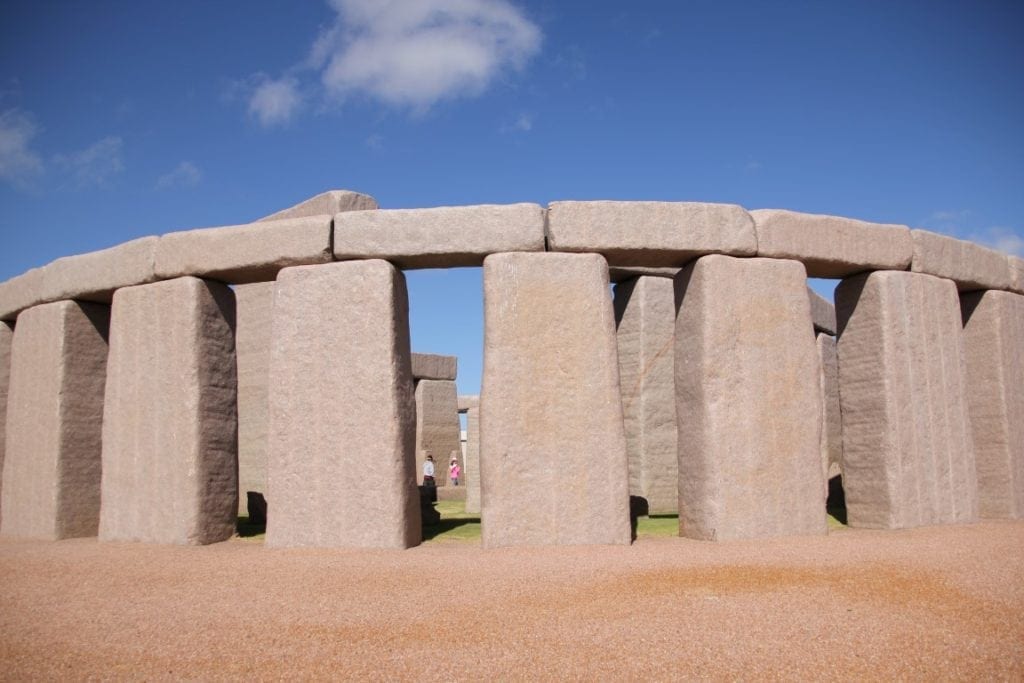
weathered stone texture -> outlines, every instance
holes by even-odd
[[[200,545],[225,540],[234,533],[238,506],[236,394],[237,390],[234,339],[235,301],[231,289],[219,283],[188,277],[118,290],[114,295],[103,430],[102,506],[99,534],[102,540],[131,541]]]
[[[822,467],[826,480],[840,473],[842,468],[842,424],[836,341],[835,337],[825,334],[818,334],[816,338],[816,347],[821,368],[820,381],[820,393],[823,407],[822,416],[821,449]]]
[[[236,300],[236,349],[238,384],[238,456],[239,478],[239,514],[248,514],[248,492],[262,493],[265,497],[267,490],[267,449],[269,410],[269,371],[274,282],[238,285],[234,289]]]
[[[327,215],[259,222],[243,225],[210,228],[176,232],[162,235],[157,246],[155,266],[157,278],[170,278],[191,275],[237,284],[259,282],[273,280],[281,268],[299,265],[323,263],[332,261],[331,249],[332,217]]]
[[[457,404],[459,412],[464,412],[470,409],[479,407],[479,395],[459,395],[457,399]]]
[[[606,263],[600,255],[515,253],[489,256],[484,262],[485,323],[484,373],[481,400],[481,466],[483,541],[485,547],[531,544],[628,544],[630,540],[627,470],[613,313]]]
[[[13,337],[13,323],[4,322],[0,321],[0,497],[2,497],[2,477],[6,438],[5,433],[7,409],[7,402],[10,374],[10,354]],[[0,524],[2,524],[2,503],[0,503]]]
[[[644,276],[616,285],[614,303],[617,325],[617,346],[625,432],[629,466],[629,494],[647,499],[650,514],[678,513],[678,455],[673,361],[674,349],[675,306],[673,280],[664,278]]]
[[[115,290],[122,287],[150,283],[155,279],[154,262],[159,237],[151,236],[126,242],[110,248],[84,254],[59,258],[43,268],[41,287],[41,298],[46,301],[70,299],[109,303]]]
[[[825,490],[820,463],[821,403],[819,393],[819,372],[804,268],[798,262],[758,258],[744,259],[715,255],[703,257],[680,272],[676,279],[676,299],[680,303],[675,332],[675,363],[679,456],[680,535],[698,539],[717,540],[826,532]]]
[[[481,510],[480,451],[480,423],[479,419],[480,411],[478,406],[474,406],[467,409],[467,431],[465,461],[464,470],[466,491],[465,512],[479,514]]]
[[[674,278],[680,269],[677,267],[655,267],[633,266],[628,266],[624,267],[609,267],[609,277],[612,283],[616,283],[623,282],[641,276],[663,277],[670,279]]]
[[[841,217],[801,213],[785,210],[763,209],[751,211],[756,227],[759,256],[796,260],[804,263],[809,277],[838,278],[868,270],[905,270],[911,265],[913,247],[910,228],[901,225],[879,224]]]
[[[1011,275],[1011,284],[1010,289],[1019,294],[1024,294],[1024,258],[1015,257],[1011,255],[1007,257],[1008,264]]]
[[[876,528],[905,528],[923,525],[971,521],[977,518],[978,507],[974,452],[968,426],[960,310],[955,284],[924,274],[901,272],[875,272],[844,280],[836,290],[840,391],[843,427],[843,480],[849,525]]]
[[[1006,292],[984,291],[961,295],[961,301],[964,324],[964,348],[967,376],[967,403],[975,451],[979,512],[983,518],[1024,518],[1024,296]]]
[[[577,252],[595,252],[604,255],[611,266],[641,266],[654,267],[679,266],[703,254],[718,253],[753,255],[758,250],[751,216],[741,207],[735,205],[688,202],[610,201],[563,201],[551,203],[548,213],[548,247],[550,251]]]
[[[268,546],[370,547],[403,548],[419,544],[422,532],[415,470],[415,410],[409,344],[407,296],[403,274],[382,260],[289,268],[281,272],[276,284],[270,370],[270,433],[268,459]]]
[[[446,380],[455,381],[457,374],[457,356],[451,356],[432,354],[412,353],[412,373],[415,380],[427,379],[434,380]]]
[[[912,271],[936,276],[954,281],[961,292],[982,289],[1009,289],[1012,285],[1012,274],[1005,254],[974,243],[922,230],[913,230],[913,254]]]
[[[64,301],[32,307],[20,314],[12,342],[3,481],[0,530],[6,535],[56,539],[96,535],[100,509],[101,431],[108,330],[110,310],[108,306]]]
[[[489,205],[367,211],[342,213],[335,216],[334,256],[338,260],[373,258],[387,259],[402,268],[480,266],[488,254],[513,251],[523,252],[544,250],[544,210],[536,204]]]
[[[811,307],[811,313],[812,321],[815,331],[834,336],[836,333],[836,317],[834,304],[819,295],[809,287],[807,289]]]
[[[423,466],[427,453],[433,456],[435,467],[435,481],[437,486],[446,486],[448,479],[448,468],[453,452],[462,467],[461,443],[457,401],[457,389],[454,381],[421,379],[415,385],[416,421],[416,460],[417,482],[422,483]]]
[[[259,222],[299,218],[324,215],[333,215],[341,212],[378,209],[377,201],[372,196],[345,190],[333,190],[316,195],[293,206],[260,219]]]
[[[0,284],[0,320],[9,321],[14,321],[19,312],[42,302],[42,286],[43,268],[33,268]]]

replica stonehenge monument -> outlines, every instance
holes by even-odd
[[[837,217],[689,202],[598,201],[385,210],[364,194],[333,190],[253,223],[146,237],[93,253],[63,257],[0,285],[0,535],[202,544],[229,538],[250,490],[267,496],[267,546],[407,548],[422,541],[418,492],[425,452],[432,452],[443,485],[450,455],[460,457],[458,412],[468,415],[464,468],[467,510],[481,512],[484,545],[630,543],[630,496],[645,498],[651,513],[679,513],[681,536],[709,540],[826,533],[826,481],[841,472],[850,526],[891,529],[1024,516],[1024,259],[927,231]],[[483,266],[485,332],[481,396],[457,396],[455,358],[410,353],[405,269]],[[834,307],[807,289],[807,277],[841,279]]]

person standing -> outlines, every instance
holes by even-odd
[[[432,456],[428,452],[423,467],[423,486],[436,486],[434,474],[435,474],[435,468]]]
[[[453,484],[454,486],[458,486],[461,469],[457,460],[453,455],[449,467],[449,479]]]

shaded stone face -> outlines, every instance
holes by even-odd
[[[630,537],[626,456],[613,316],[606,261],[598,255],[509,253],[489,256],[484,263],[485,315],[484,373],[481,400],[481,466],[483,541],[485,547],[537,544],[629,544]]]
[[[717,540],[826,532],[825,493],[820,456],[821,405],[819,394],[819,372],[803,265],[793,261],[705,256],[684,269],[676,278],[676,298],[680,305],[675,330],[675,381],[679,442],[680,535],[694,538]]]
[[[0,322],[0,499],[2,499],[2,479],[6,434],[7,399],[9,386],[10,372],[10,354],[13,337],[13,323]],[[2,503],[0,503],[0,524],[2,524]]]
[[[51,540],[96,535],[100,509],[101,431],[110,308],[105,305],[62,301],[26,309],[19,317],[12,344],[2,496],[0,500],[0,531],[6,535],[42,538]]]
[[[189,277],[117,290],[112,305],[111,344],[103,419],[103,499],[99,535],[102,540],[134,541],[200,545],[225,540],[234,533],[238,506],[237,471],[236,368],[234,338],[235,304],[233,292],[223,284]]]
[[[423,467],[427,452],[433,457],[435,469],[435,485],[440,486],[447,485],[450,458],[454,452],[461,469],[463,460],[461,452],[460,426],[457,403],[457,389],[454,381],[424,379],[416,382],[415,391],[416,413],[416,464],[418,481],[422,483]]]
[[[959,298],[953,282],[922,274],[903,272],[876,272],[844,280],[835,292],[839,328],[838,353],[843,433],[843,480],[849,525],[880,528],[905,528],[923,525],[974,521],[978,513],[974,450],[968,427]]]
[[[819,295],[809,287],[807,289],[811,307],[812,322],[816,332],[823,333],[833,336],[836,334],[836,319],[835,308],[833,304]]]
[[[428,379],[433,380],[446,380],[455,381],[457,374],[457,357],[433,354],[412,353],[412,372],[414,380]]]
[[[826,479],[839,474],[842,466],[842,425],[836,339],[828,334],[818,334],[816,338],[816,346],[821,366],[820,382],[823,411],[821,442],[822,466]]]
[[[655,514],[678,513],[678,466],[674,376],[674,346],[675,310],[673,280],[664,278],[644,276],[616,285],[614,303],[617,322],[617,345],[626,440],[629,463],[629,491],[631,496],[640,496],[647,500],[649,512]]]
[[[408,305],[404,276],[386,261],[374,260],[285,269],[276,283],[270,370],[270,433],[268,457],[268,546],[289,546],[406,548],[420,543],[422,533],[414,467],[415,423],[408,327]]]
[[[237,285],[234,289],[236,301],[236,351],[238,382],[238,423],[239,513],[248,513],[248,492],[266,493],[266,471],[268,428],[268,390],[274,282]]]
[[[911,271],[953,280],[961,291],[984,289],[1009,289],[1012,285],[1012,275],[1006,254],[969,242],[919,229],[912,231],[914,253]]]
[[[481,513],[480,458],[480,441],[479,408],[475,406],[467,409],[467,435],[464,473],[466,481],[466,491],[465,512],[470,513]]]
[[[979,515],[988,518],[1024,518],[1024,352],[1024,296],[999,291],[984,291],[961,295],[961,303],[964,326],[964,349],[967,377],[967,401],[976,461]]]

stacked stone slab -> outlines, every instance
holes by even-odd
[[[448,482],[448,470],[451,459],[454,455],[461,468],[463,459],[461,454],[460,423],[458,412],[456,382],[449,380],[420,379],[415,384],[416,426],[416,464],[418,480],[422,483],[423,465],[428,454],[433,457],[435,468],[435,485],[446,486]]]
[[[617,325],[618,358],[629,469],[629,491],[631,496],[643,497],[647,502],[650,513],[678,513],[678,464],[674,377],[673,369],[675,313],[673,279],[644,276],[616,284],[614,302]]]
[[[7,399],[9,386],[10,372],[10,354],[13,337],[13,324],[0,321],[0,497],[2,497],[2,477],[5,448],[6,432]],[[0,503],[0,524],[2,524],[2,503]]]
[[[419,498],[415,483],[415,420],[408,329],[408,307],[404,276],[386,261],[368,261],[289,268],[280,273],[276,282],[270,372],[270,431],[268,469],[269,502],[267,544],[273,546],[368,547],[407,548],[421,541]]]
[[[821,403],[819,393],[819,373],[804,267],[798,262],[757,258],[747,260],[713,254],[697,260],[676,276],[676,299],[680,303],[675,332],[675,365],[679,452],[680,535],[707,540],[826,533],[825,490],[820,462]]]
[[[41,538],[53,540],[96,535],[100,510],[101,428],[110,308],[105,305],[61,301],[29,308],[20,315],[12,341],[6,436],[6,452],[3,464],[0,532],[6,535]]]
[[[481,401],[481,468],[483,539],[485,547],[532,544],[628,544],[630,540],[627,470],[613,313],[606,262],[601,256],[590,254],[509,254],[490,255],[484,262],[485,329],[484,368]]]
[[[266,495],[266,472],[268,429],[269,370],[274,282],[237,285],[234,289],[236,300],[236,348],[238,383],[238,457],[239,479],[239,514],[247,514],[247,492],[254,492]]]
[[[820,382],[820,393],[823,407],[822,416],[821,451],[823,472],[827,480],[842,473],[842,424],[836,341],[835,337],[825,334],[816,334],[816,346],[821,367]]]
[[[849,525],[876,528],[905,528],[923,525],[973,521],[977,518],[978,506],[974,451],[968,425],[960,311],[955,283],[928,275],[905,272],[873,272],[844,280],[835,292],[839,328],[838,352],[843,434],[843,479]]]
[[[1006,254],[969,242],[923,230],[913,230],[913,260],[910,270],[952,280],[960,291],[972,291],[982,289],[1010,289],[1013,283],[1013,276]]]
[[[988,518],[1024,518],[1024,296],[1007,292],[982,291],[961,295],[961,302],[964,327],[964,348],[967,376],[967,400],[976,461],[979,515]]]
[[[237,471],[236,372],[234,338],[235,304],[233,292],[224,284],[188,277],[118,290],[113,298],[110,352],[103,419],[102,505],[99,533],[101,540],[201,545],[225,540],[235,532],[237,505]]]
[[[412,353],[412,373],[415,381],[425,379],[454,381],[457,376],[457,357],[434,354]]]

